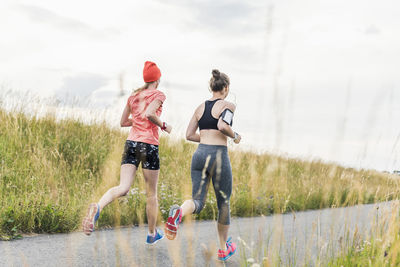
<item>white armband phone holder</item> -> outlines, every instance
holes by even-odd
[[[231,126],[232,126],[233,122],[233,117],[234,113],[229,109],[225,109],[221,114],[220,116],[224,122]]]

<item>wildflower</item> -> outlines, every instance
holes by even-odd
[[[247,263],[252,264],[255,262],[256,261],[252,258],[248,258],[247,261]],[[253,266],[254,265],[252,265],[252,266]]]

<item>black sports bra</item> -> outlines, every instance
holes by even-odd
[[[200,131],[201,130],[209,129],[213,129],[218,130],[217,126],[218,120],[213,117],[211,112],[214,105],[218,100],[222,100],[220,99],[214,99],[216,100],[208,101],[210,100],[205,101],[205,105],[204,112],[202,116],[199,120],[198,123]]]

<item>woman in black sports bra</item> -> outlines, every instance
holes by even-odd
[[[219,100],[222,100],[220,98],[213,100],[209,100],[205,101],[204,106],[204,111],[202,117],[199,119],[198,124],[200,132],[202,130],[212,129],[217,130],[218,130],[217,123],[218,125],[218,119],[214,118],[211,113],[213,107],[215,103]]]
[[[232,190],[232,174],[230,162],[227,150],[227,137],[233,138],[235,143],[239,143],[242,137],[231,129],[232,121],[236,106],[234,104],[224,100],[228,95],[230,82],[227,75],[216,70],[213,70],[210,82],[210,87],[213,95],[211,99],[206,101],[197,108],[188,126],[185,139],[200,143],[192,158],[191,170],[192,186],[192,199],[185,201],[181,206],[175,205],[171,207],[168,220],[165,229],[166,236],[170,239],[174,239],[183,216],[198,213],[203,209],[207,194],[209,182],[212,182],[216,196],[218,209],[218,230],[219,242],[218,259],[224,261],[234,254],[236,250],[236,244],[232,242],[228,235],[230,220],[230,198]],[[199,127],[199,133],[196,132]]]

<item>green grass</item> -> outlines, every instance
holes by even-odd
[[[78,229],[83,215],[89,203],[97,200],[110,187],[118,184],[121,155],[127,134],[117,129],[112,129],[104,123],[94,123],[90,125],[70,119],[58,121],[50,115],[39,118],[33,116],[29,117],[18,112],[9,113],[0,109],[0,236],[4,239],[16,237],[21,233],[66,232]],[[234,182],[231,200],[232,216],[252,216],[319,208],[343,206],[395,199],[399,197],[398,181],[386,174],[364,170],[359,171],[317,161],[310,162],[297,159],[288,159],[268,154],[258,155],[250,152],[230,151]],[[160,209],[160,220],[165,219],[170,206],[176,203],[180,203],[191,196],[190,162],[197,145],[182,140],[176,141],[161,137],[160,152],[161,167],[158,192]],[[142,174],[138,172],[133,188],[129,194],[105,208],[100,217],[99,227],[139,224],[146,222],[144,184]],[[214,219],[218,214],[213,189],[210,189],[206,206],[197,219]]]

